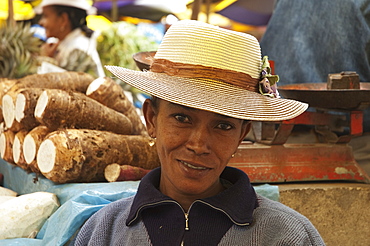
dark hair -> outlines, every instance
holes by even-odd
[[[61,15],[63,13],[67,13],[69,19],[71,23],[71,29],[73,30],[77,28],[81,28],[84,33],[85,31],[86,36],[90,38],[92,35],[94,31],[87,27],[86,16],[87,18],[87,13],[85,10],[73,7],[60,5],[53,5],[53,7],[57,15]]]
[[[159,98],[155,97],[156,96],[151,96],[150,101],[151,99],[153,109],[156,114],[158,112],[159,102],[160,101]]]

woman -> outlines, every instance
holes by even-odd
[[[55,58],[57,65],[62,68],[71,71],[87,72],[97,77],[104,76],[104,71],[102,67],[99,55],[96,49],[96,37],[93,31],[87,27],[86,19],[87,13],[92,7],[88,4],[86,0],[43,0],[38,8],[42,10],[42,16],[39,22],[39,24],[45,28],[46,38],[56,38],[58,42],[46,42],[42,47],[40,55]]]
[[[258,41],[250,35],[232,31],[195,21],[180,21],[170,26],[155,56],[150,71],[143,72],[110,66],[106,68],[127,83],[152,95],[143,105],[143,111],[149,134],[155,139],[161,166],[148,174],[142,179],[135,197],[122,199],[110,204],[93,215],[84,225],[75,239],[74,245],[325,245],[315,228],[305,217],[285,206],[256,194],[245,173],[235,168],[226,167],[249,129],[249,120],[275,121],[293,118],[306,110],[306,104],[295,101],[276,98],[274,93],[265,96],[260,93],[259,82],[267,78],[273,80],[277,78],[268,73],[269,67],[261,68],[261,53]]]

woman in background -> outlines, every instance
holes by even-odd
[[[96,49],[96,36],[94,32],[87,27],[86,19],[88,12],[93,8],[84,0],[43,0],[38,8],[41,10],[42,14],[39,24],[44,27],[46,36],[49,40],[41,47],[41,55],[54,58],[58,66],[69,71],[74,71],[85,72],[97,77],[105,76],[101,63],[99,55]],[[50,38],[56,38],[57,42],[52,42]]]

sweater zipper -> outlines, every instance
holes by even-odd
[[[189,226],[188,221],[189,221],[188,216],[188,212],[185,212],[185,211],[179,203],[175,201],[171,200],[163,200],[163,201],[152,203],[146,204],[140,207],[137,211],[134,218],[127,224],[130,225],[133,220],[134,222],[137,218],[140,210],[144,208],[145,207],[154,205],[162,203],[166,203],[169,202],[177,204],[180,207],[184,214],[185,218],[185,230],[187,231],[189,230]],[[188,211],[190,211],[191,205]]]
[[[185,230],[188,231],[189,230],[188,221],[188,213],[186,212],[184,212],[185,216]]]
[[[185,218],[185,231],[189,231],[189,226],[188,222],[189,220],[188,216],[189,216],[188,212],[186,212],[183,210]],[[181,246],[184,246],[184,236],[181,242]],[[190,208],[189,209],[190,211]]]

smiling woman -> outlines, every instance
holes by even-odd
[[[277,76],[271,75],[269,65],[266,58],[262,61],[259,43],[253,36],[224,29],[197,21],[179,21],[170,27],[157,51],[152,65],[149,71],[135,71],[124,68],[108,66],[107,69],[125,82],[152,95],[143,105],[143,111],[149,135],[155,140],[161,167],[153,170],[142,179],[136,195],[111,203],[92,216],[83,226],[74,241],[76,245],[325,245],[320,236],[307,218],[280,203],[272,201],[255,193],[247,175],[242,171],[226,166],[249,130],[250,120],[267,121],[277,121],[294,118],[306,110],[307,105],[297,101],[278,98],[276,87]],[[267,83],[275,89],[274,94],[262,90]]]
[[[224,189],[223,185],[219,182],[219,177],[231,157],[235,152],[238,146],[245,136],[248,130],[248,122],[242,120],[208,112],[203,110],[195,109],[172,103],[160,99],[156,99],[157,102],[154,107],[150,100],[144,102],[144,109],[148,130],[152,137],[156,137],[156,143],[161,163],[162,170],[161,175],[160,190],[166,195],[173,198],[181,204],[185,210],[188,210],[193,201],[200,197],[210,197],[216,195]]]

